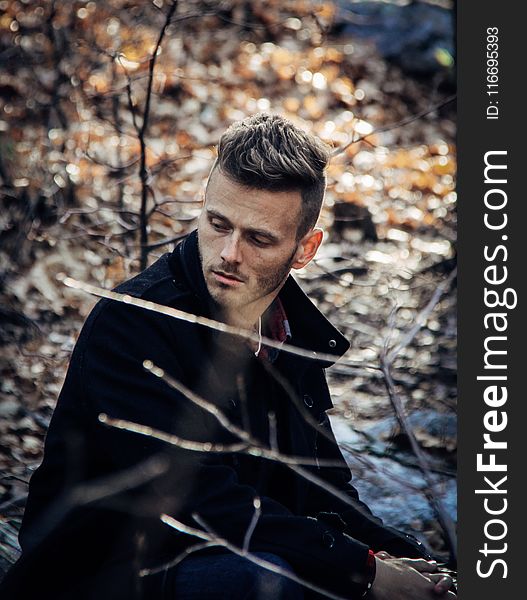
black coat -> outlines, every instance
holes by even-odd
[[[95,306],[79,336],[46,439],[43,463],[31,478],[29,497],[20,536],[23,554],[0,588],[3,598],[132,598],[141,596],[140,568],[159,565],[201,540],[176,531],[159,520],[163,512],[197,528],[194,512],[218,535],[241,547],[254,512],[254,497],[261,498],[261,514],[251,539],[250,550],[272,552],[286,559],[300,576],[347,598],[362,596],[368,548],[414,557],[425,555],[421,544],[408,536],[383,525],[358,498],[350,473],[335,442],[326,412],[332,406],[323,370],[331,363],[281,352],[274,363],[256,358],[243,339],[127,304],[104,299]],[[149,360],[199,395],[215,404],[231,421],[251,432],[264,446],[270,446],[269,413],[276,417],[276,441],[282,454],[306,458],[315,463],[305,469],[347,494],[353,505],[336,498],[279,462],[243,453],[194,452],[147,436],[110,427],[100,422],[100,413],[137,423],[194,441],[230,444],[240,440],[209,413],[142,367]],[[117,291],[207,317],[210,298],[202,275],[195,232],[142,273],[117,287]],[[350,344],[322,315],[290,276],[279,294],[291,326],[293,344],[314,352],[341,355]],[[316,460],[336,460],[337,466],[317,466]]]

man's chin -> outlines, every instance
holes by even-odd
[[[239,290],[228,285],[222,284],[216,281],[207,281],[207,286],[209,294],[218,306],[222,308],[228,309],[240,307],[244,304],[243,297]]]

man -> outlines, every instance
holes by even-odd
[[[267,599],[320,597],[323,589],[332,597],[419,600],[451,594],[450,579],[437,573],[417,540],[383,525],[361,502],[349,481],[351,476],[332,435],[326,412],[332,406],[323,369],[349,349],[347,341],[318,311],[288,274],[310,263],[323,238],[315,226],[323,200],[328,150],[320,141],[277,116],[256,115],[230,127],[220,139],[217,160],[210,175],[197,231],[143,272],[116,290],[253,333],[250,339],[113,300],[101,300],[90,315],[79,337],[47,436],[43,464],[33,476],[20,539],[24,554],[4,584],[11,597],[68,598],[255,598]],[[141,424],[151,429],[133,432],[126,423]],[[155,436],[157,431],[172,435],[169,443]],[[289,352],[289,343],[304,352]]]

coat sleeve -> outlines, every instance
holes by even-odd
[[[241,548],[254,513],[255,489],[239,483],[236,472],[220,454],[187,450],[139,433],[134,433],[102,424],[98,415],[129,421],[185,439],[201,442],[233,442],[235,438],[221,427],[216,420],[159,378],[145,371],[142,361],[149,360],[185,384],[186,374],[178,353],[196,334],[195,325],[178,322],[175,326],[170,318],[117,302],[109,302],[91,328],[83,354],[81,379],[93,448],[102,470],[109,476],[133,468],[152,456],[159,456],[169,464],[166,472],[145,484],[128,489],[124,502],[125,510],[133,509],[138,519],[159,522],[159,515],[166,513],[194,527],[192,516],[195,512],[216,534]],[[364,593],[368,575],[366,567],[369,547],[323,519],[295,515],[272,498],[264,497],[261,501],[261,513],[251,538],[249,550],[275,553],[288,561],[300,577],[345,598],[359,598]],[[183,534],[170,530],[169,535],[180,539]]]
[[[332,431],[328,415],[323,411],[320,417],[320,426],[325,430],[326,435],[317,432],[317,448],[319,457],[341,463],[342,467],[324,467],[319,470],[318,475],[348,497],[350,503],[345,503],[327,491],[315,486],[311,487],[307,505],[307,512],[318,515],[318,518],[330,522],[336,527],[371,547],[376,552],[382,550],[386,551],[395,556],[415,558],[430,558],[429,553],[421,542],[411,535],[400,531],[392,527],[384,525],[381,519],[373,514],[367,505],[359,499],[359,494],[351,482],[352,475],[345,461]]]

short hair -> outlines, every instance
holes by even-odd
[[[302,237],[315,226],[322,206],[326,184],[325,170],[330,157],[330,149],[326,144],[313,135],[302,130],[286,119],[280,116],[260,113],[232,124],[221,136],[218,146],[218,157],[215,164],[227,176],[236,182],[252,188],[273,191],[288,191],[299,190],[301,194],[300,218],[297,229],[297,240]]]

